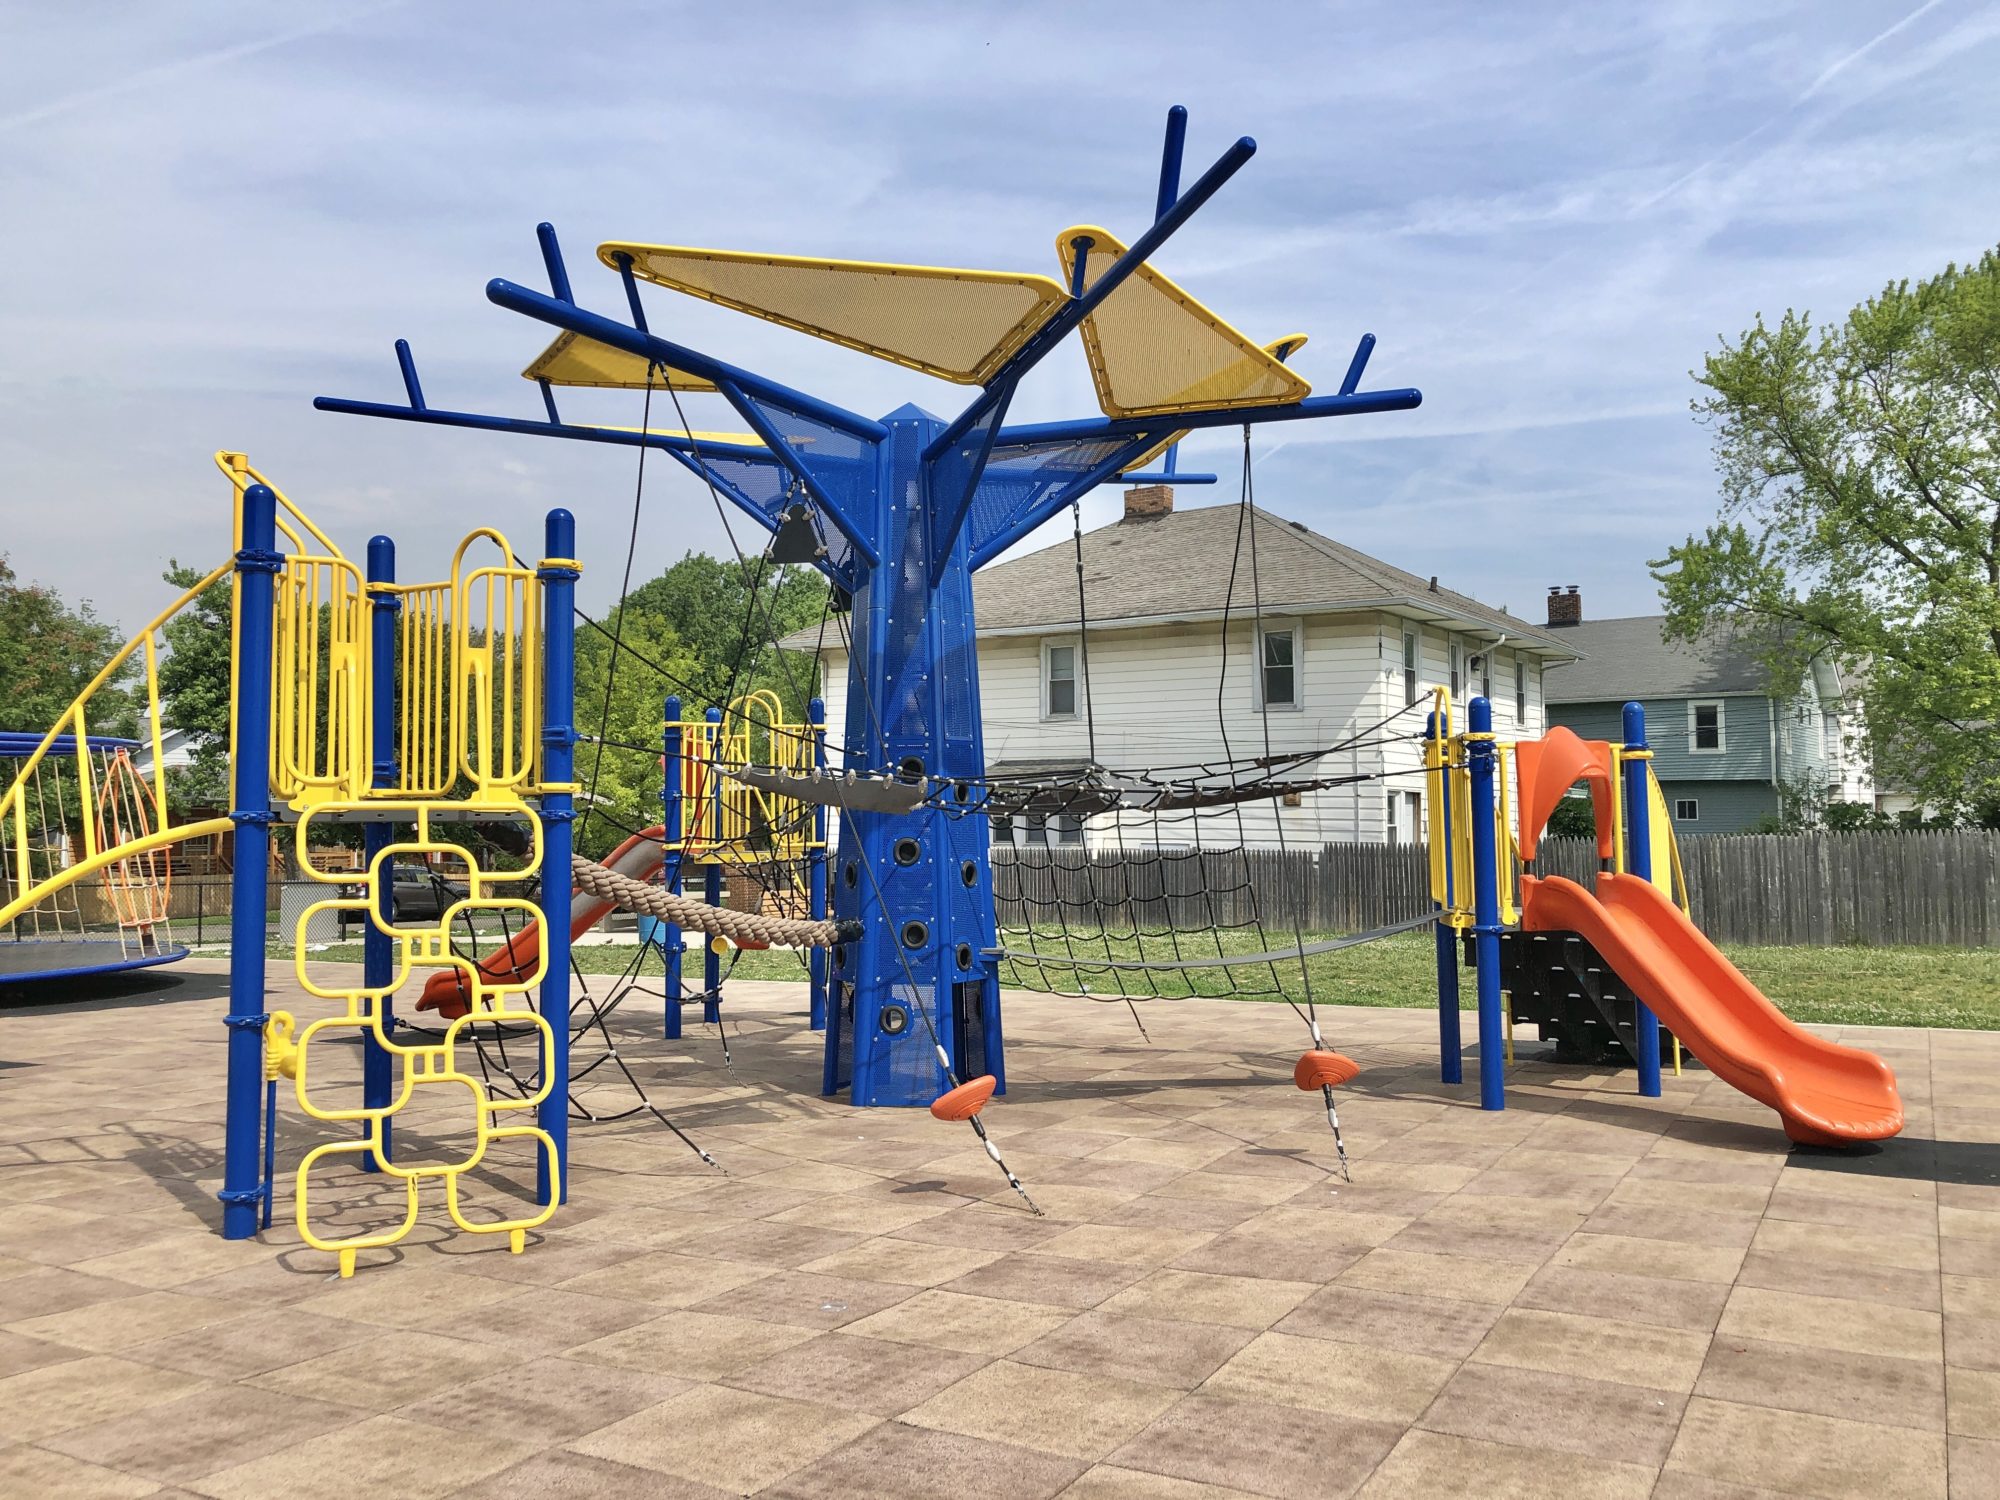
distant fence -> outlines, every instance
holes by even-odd
[[[1680,840],[1694,920],[1713,940],[1724,944],[2000,946],[2000,832],[1982,830],[1900,831],[1699,836]],[[1260,912],[1267,927],[1301,926],[1319,932],[1357,932],[1413,916],[1429,905],[1427,850],[1422,846],[1330,844],[1307,850],[1102,851],[1062,848],[993,851],[1001,924],[1088,923],[1101,905],[1115,925],[1190,927],[1210,919],[1234,926]],[[1588,839],[1543,839],[1536,870],[1588,884],[1596,868],[1595,848]]]

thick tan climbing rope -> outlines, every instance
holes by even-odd
[[[572,879],[575,887],[630,912],[659,918],[676,925],[743,944],[761,946],[775,944],[804,947],[826,947],[858,936],[858,924],[788,918],[718,907],[627,876],[579,855],[572,858]]]

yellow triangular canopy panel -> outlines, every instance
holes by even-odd
[[[1310,393],[1310,385],[1148,264],[1124,281],[1081,327],[1101,410],[1114,418],[1296,403]],[[1066,279],[1074,270],[1073,239],[1091,238],[1084,281],[1086,289],[1124,253],[1126,246],[1103,228],[1080,225],[1063,231],[1056,244]]]
[[[645,358],[569,331],[563,331],[522,373],[526,379],[545,380],[556,386],[629,389],[647,389],[649,363]],[[651,377],[652,387],[664,390],[668,383],[679,392],[715,392],[714,383],[668,366],[664,376],[656,369]]]
[[[1067,298],[1064,288],[1049,278],[1036,275],[611,242],[598,247],[600,258],[615,270],[619,255],[631,256],[635,276],[955,383],[983,384]]]
[[[655,425],[649,429],[636,426],[592,423],[582,425],[601,431],[642,434],[670,438],[679,438],[706,446],[725,446],[751,448],[765,448],[764,440],[754,433],[694,430],[689,432],[671,424]],[[810,439],[792,439],[796,443]]]
[[[1174,444],[1190,435],[1186,429],[1171,435],[1154,446],[1121,470],[1121,476],[1142,472],[1157,460]],[[1308,343],[1308,335],[1294,332],[1263,346],[1266,353],[1281,359],[1287,359]]]

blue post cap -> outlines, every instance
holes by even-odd
[[[711,706],[705,710],[704,719],[710,723],[719,723],[724,715],[721,707]]]
[[[575,518],[569,510],[558,507],[547,512],[545,528],[545,554],[553,558],[570,558],[574,556],[575,536]]]
[[[664,708],[665,719],[676,722],[681,720],[683,712],[682,698],[677,694],[671,694],[665,699]]]
[[[1641,703],[1633,701],[1624,704],[1622,714],[1622,725],[1625,744],[1631,748],[1646,748],[1646,736],[1645,711]]]
[[[822,724],[825,717],[825,704],[823,698],[815,696],[809,700],[807,708],[809,722],[816,725]]]
[[[368,583],[393,582],[395,578],[395,545],[392,539],[384,535],[376,535],[368,541],[366,556]]]
[[[1491,733],[1493,722],[1492,705],[1485,696],[1474,696],[1469,701],[1467,711],[1468,731],[1475,733]]]

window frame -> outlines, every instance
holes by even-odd
[[[1421,699],[1421,630],[1415,626],[1405,625],[1402,629],[1402,672],[1406,707],[1416,704]]]
[[[1720,755],[1727,752],[1726,700],[1719,698],[1688,700],[1687,711],[1687,745],[1689,755]],[[1714,708],[1716,745],[1703,747],[1699,742],[1699,715],[1701,709]]]
[[[1301,622],[1296,618],[1275,617],[1257,623],[1253,631],[1253,704],[1259,711],[1300,712],[1303,708],[1302,659],[1303,655],[1303,631]],[[1292,698],[1290,702],[1266,702],[1264,644],[1267,636],[1288,635],[1291,641],[1291,657]]]
[[[1452,702],[1456,706],[1464,701],[1463,689],[1465,658],[1462,642],[1456,636],[1447,636],[1448,679]]]
[[[1699,799],[1691,797],[1673,799],[1672,818],[1673,823],[1694,822],[1699,821]],[[1691,809],[1684,814],[1682,809]]]
[[[1517,652],[1514,658],[1514,695],[1516,723],[1521,726],[1528,724],[1526,658]]]
[[[1040,644],[1040,717],[1045,722],[1061,722],[1074,721],[1081,717],[1082,689],[1082,658],[1079,644],[1073,636],[1044,638]],[[1069,676],[1065,680],[1070,686],[1072,702],[1069,711],[1056,712],[1052,706],[1052,688],[1057,680],[1053,674],[1053,653],[1065,649],[1069,654]]]

